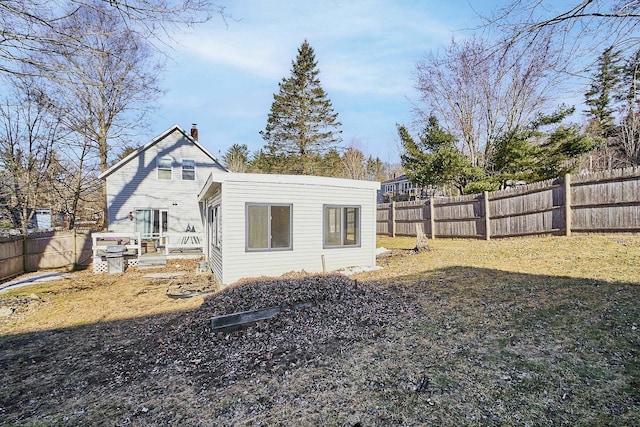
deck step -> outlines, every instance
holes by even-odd
[[[167,257],[164,255],[146,255],[138,257],[138,268],[141,269],[152,268],[164,266],[167,264]]]

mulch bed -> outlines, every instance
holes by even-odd
[[[228,289],[204,301],[200,308],[181,319],[157,337],[158,345],[157,354],[173,366],[180,366],[179,371],[192,373],[205,387],[223,387],[234,381],[247,378],[258,373],[287,371],[302,365],[306,366],[320,364],[329,355],[337,353],[359,341],[379,337],[398,320],[397,313],[409,310],[409,302],[386,289],[381,289],[369,284],[361,284],[343,276],[331,275],[250,283]],[[269,319],[255,323],[240,331],[212,333],[207,321],[212,316],[275,306],[293,305],[310,302],[310,307],[286,310]]]

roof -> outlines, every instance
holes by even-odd
[[[113,165],[105,171],[100,174],[99,178],[104,179],[135,158],[139,155],[153,146],[177,130],[181,133],[215,163],[225,170],[229,170],[221,164],[208,150],[183,129],[179,125],[175,124],[160,134],[155,137],[147,143]]]
[[[381,185],[395,183],[399,182],[408,181],[409,180],[406,174],[403,174],[399,176],[398,177],[387,180],[381,183],[383,184]]]
[[[213,184],[222,184],[228,182],[238,182],[259,184],[262,183],[276,183],[290,185],[300,185],[319,186],[339,188],[354,188],[376,190],[380,190],[380,183],[375,181],[369,181],[328,177],[301,175],[267,174],[245,173],[217,173],[215,172],[210,174],[201,191],[198,196],[198,200],[202,200],[212,195],[214,186]]]

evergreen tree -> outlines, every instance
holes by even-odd
[[[429,117],[426,127],[417,143],[410,135],[404,126],[397,126],[404,151],[401,156],[402,165],[410,181],[420,186],[455,187],[462,195],[503,188],[514,181],[534,182],[563,175],[576,169],[579,157],[594,148],[595,144],[593,139],[587,137],[574,126],[564,126],[559,123],[573,112],[574,108],[562,108],[550,115],[540,115],[525,127],[509,131],[496,140],[491,164],[484,171],[478,167],[473,167],[469,159],[460,152],[453,135],[441,128],[435,116]]]
[[[327,169],[316,163],[341,142],[339,127],[341,123],[337,121],[338,114],[333,111],[332,105],[320,83],[319,72],[313,49],[306,40],[299,47],[296,59],[292,63],[291,76],[282,80],[279,84],[279,93],[275,94],[265,130],[260,132],[267,145],[262,153],[265,157],[273,157],[276,171],[281,172],[303,174],[313,174],[320,170]],[[283,158],[287,161],[283,164],[279,161]]]
[[[590,89],[585,93],[586,103],[590,108],[587,112],[590,117],[596,123],[596,128],[600,130],[600,137],[605,139],[615,134],[615,126],[614,119],[616,96],[620,88],[622,68],[620,56],[621,52],[609,47],[600,55],[596,63],[596,68],[592,80]]]
[[[246,172],[248,165],[249,150],[246,144],[240,144],[234,143],[226,152],[223,159],[228,169],[233,172]]]
[[[418,142],[414,140],[404,126],[398,126],[399,136],[404,150],[401,156],[402,166],[411,182],[421,187],[426,186],[453,186],[462,194],[468,191],[465,187],[472,182],[481,182],[483,177],[482,170],[478,167],[473,167],[469,158],[463,155],[456,146],[454,136],[441,128],[435,116],[429,116],[426,126]]]
[[[596,144],[594,140],[584,135],[574,126],[565,126],[561,124],[562,120],[574,112],[574,108],[562,107],[550,115],[540,115],[524,129],[517,129],[502,136],[496,143],[496,149],[494,155],[493,181],[504,187],[511,181],[524,181],[528,183],[561,176],[574,171],[578,164],[578,160],[581,155],[592,150]],[[544,130],[550,127],[553,129]]]

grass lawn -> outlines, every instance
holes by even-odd
[[[354,297],[348,287],[308,312],[288,312],[242,331],[213,334],[207,320],[227,304],[239,309],[264,304],[273,296],[258,286],[234,289],[234,301],[225,293],[209,298],[167,299],[167,280],[150,279],[132,270],[122,275],[93,275],[89,272],[77,272],[73,279],[27,287],[0,294],[0,306],[15,308],[14,314],[0,321],[0,421],[10,425],[408,425],[640,425],[640,235],[614,234],[491,240],[433,240],[428,252],[413,254],[414,238],[378,238],[378,245],[391,250],[377,259],[381,270],[355,275]],[[192,271],[194,265],[172,265],[165,271]],[[204,281],[203,276],[184,276],[183,282]]]

